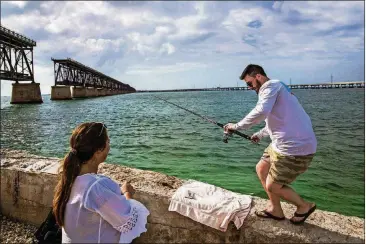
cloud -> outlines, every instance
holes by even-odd
[[[247,26],[253,28],[260,28],[262,26],[262,22],[258,20],[253,21],[249,22]]]
[[[26,6],[28,2],[26,1],[3,1],[2,4],[7,5],[15,6],[21,9],[22,9]]]
[[[218,2],[203,1],[199,2],[183,1],[172,2],[156,1],[149,2],[79,1],[47,1],[31,2],[4,2],[1,11],[3,25],[36,41],[37,45],[34,50],[35,63],[39,64],[35,69],[35,75],[48,86],[47,80],[52,80],[49,76],[53,71],[53,64],[50,59],[70,57],[119,80],[124,80],[131,85],[152,87],[152,83],[158,89],[166,87],[165,83],[176,72],[190,80],[180,84],[177,79],[169,83],[171,88],[180,87],[184,84],[191,88],[195,82],[222,84],[236,81],[245,64],[257,62],[273,72],[284,70],[284,74],[278,72],[278,78],[292,76],[294,64],[298,66],[297,70],[305,83],[308,72],[318,72],[320,66],[325,70],[339,70],[353,63],[356,68],[364,66],[364,2],[290,1],[260,2]],[[364,79],[364,69],[352,73],[358,79]],[[149,74],[154,76],[154,82],[149,84],[146,78]],[[302,66],[306,71],[301,71]]]
[[[155,66],[145,66],[141,65],[133,66],[126,71],[125,73],[129,75],[139,75],[152,74],[156,75],[157,74],[176,73],[189,70],[203,68],[207,67],[207,65],[202,63],[197,63],[191,62],[193,63],[179,63],[167,65],[162,65],[157,67]]]

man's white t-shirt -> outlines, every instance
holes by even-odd
[[[265,120],[266,126],[260,131],[256,133],[260,138],[269,135],[272,141],[272,146],[275,151],[284,155],[307,155],[316,153],[317,142],[310,118],[301,105],[298,100],[282,82],[278,80],[269,80],[263,84],[258,93],[258,101],[256,107],[243,119],[235,125],[237,130],[243,129],[247,129]]]

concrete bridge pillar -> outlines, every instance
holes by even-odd
[[[92,88],[92,97],[98,97],[99,96],[98,89],[96,88]]]
[[[98,88],[97,92],[98,90],[98,96],[106,96],[106,89],[102,88]]]
[[[88,87],[90,88],[86,88],[86,97],[94,97],[98,96],[97,91],[97,89],[92,87]]]
[[[72,97],[75,98],[85,98],[86,96],[86,88],[84,87],[72,87]]]
[[[12,86],[12,91],[11,104],[35,103],[43,103],[43,101],[41,95],[40,87],[40,83],[22,83],[24,84],[18,83],[13,83]]]
[[[51,89],[51,100],[68,100],[72,99],[71,95],[71,91],[70,86],[52,86]]]

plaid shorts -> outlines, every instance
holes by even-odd
[[[273,182],[280,184],[287,185],[291,183],[301,174],[305,172],[308,168],[315,154],[311,154],[302,156],[293,156],[283,155],[274,151],[271,144],[264,150],[263,155],[261,159],[269,163],[270,163],[269,175]]]

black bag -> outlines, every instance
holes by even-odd
[[[44,244],[48,243],[57,244],[61,244],[62,242],[62,231],[61,229],[56,222],[55,216],[53,215],[52,208],[46,219],[41,225],[35,233],[34,235],[33,242],[35,244]]]

